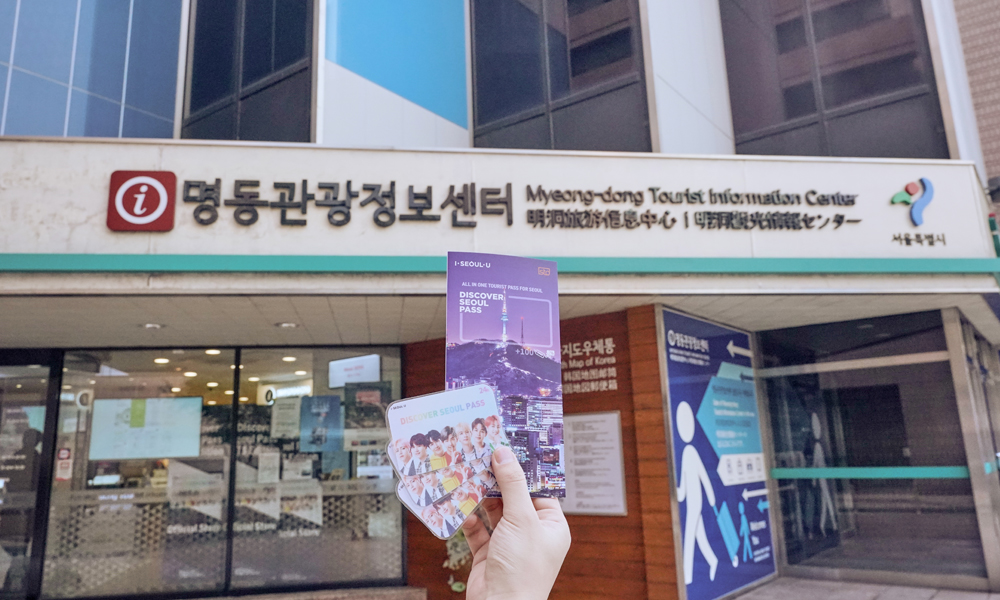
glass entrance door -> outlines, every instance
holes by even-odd
[[[759,334],[763,368],[757,371],[767,395],[775,455],[773,476],[776,480],[788,574],[803,576],[850,576],[913,585],[980,587],[987,582],[991,567],[984,553],[983,514],[977,489],[984,465],[966,442],[972,407],[964,360],[953,365],[953,337],[938,311],[932,311],[768,331]],[[970,467],[977,463],[979,470],[970,476]]]
[[[45,426],[46,400],[50,392],[51,370],[45,355],[20,354],[12,357],[0,355],[0,599],[21,599],[32,595],[37,588],[38,560],[32,560],[32,551],[35,541],[37,494],[44,464],[42,444]],[[42,359],[37,364],[29,361],[38,358]]]

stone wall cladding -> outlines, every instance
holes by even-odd
[[[988,178],[1000,176],[1000,2],[993,0],[954,0],[962,43]]]

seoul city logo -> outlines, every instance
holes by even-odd
[[[117,171],[111,174],[107,220],[107,227],[114,231],[147,231],[160,232],[172,230],[174,224],[176,177],[174,173],[166,171]]]
[[[922,225],[924,221],[923,214],[924,209],[930,204],[934,196],[934,187],[928,178],[921,178],[917,181],[911,182],[906,185],[903,190],[896,193],[891,199],[891,204],[902,204],[910,206],[910,218],[915,227]]]

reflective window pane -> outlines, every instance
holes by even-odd
[[[280,10],[275,11],[274,36],[274,70],[279,70],[307,57],[310,46],[309,16],[310,8],[310,0],[280,0]]]
[[[73,35],[75,24],[75,10],[67,10],[68,4],[63,0],[31,0],[21,1],[14,61],[16,66],[63,83],[69,83]]]
[[[173,121],[174,116],[177,81],[177,64],[181,11],[181,0],[159,0],[155,2],[134,2],[133,7],[131,42],[129,52],[129,68],[126,104]]]
[[[311,77],[308,69],[281,80],[243,99],[240,103],[240,118],[238,139],[247,140],[259,140],[308,142],[310,137],[311,105],[310,93]]]
[[[0,63],[7,63],[9,60],[10,47],[11,47],[15,13],[17,0],[0,0]]]
[[[476,122],[480,125],[544,104],[545,100],[543,80],[541,16],[541,0],[476,0],[474,4],[476,111]]]
[[[236,58],[236,31],[238,0],[215,0],[210,2],[198,2],[196,6],[196,17],[194,31],[194,46],[191,67],[190,111],[194,112],[232,93],[235,86],[233,68]]]
[[[236,104],[232,103],[196,121],[185,124],[182,134],[182,138],[199,139],[236,139]]]
[[[81,2],[74,71],[74,86],[109,99],[120,100],[124,76],[129,7],[127,2],[116,0],[87,0]]]
[[[67,95],[67,87],[15,69],[11,75],[10,94],[8,100],[5,135],[28,135],[61,136],[64,130]]]
[[[312,126],[310,105],[312,77],[308,62],[312,45],[311,27],[313,0],[222,0],[210,2],[203,0],[195,9],[195,42],[190,64],[192,75],[190,100],[180,137],[204,139],[241,139],[283,141],[309,141]],[[267,79],[283,69],[295,65],[301,67],[276,79]],[[212,114],[197,113],[216,102]],[[147,109],[157,115],[169,117],[166,113]],[[280,103],[281,110],[271,110]],[[275,122],[274,115],[282,116]]]
[[[948,150],[940,108],[933,94],[928,93],[907,98],[896,102],[880,105],[866,110],[854,112],[828,120],[829,155],[842,156],[912,158],[949,158]]]
[[[546,0],[546,18],[548,23],[550,74],[552,99],[557,99],[638,70],[638,61],[635,56],[633,33],[635,29],[633,3],[629,0]]]
[[[125,137],[148,138],[173,138],[173,125],[172,121],[163,119],[126,107],[124,117],[122,136]]]
[[[49,369],[41,366],[0,366],[0,554],[0,598],[25,598],[28,566],[32,545],[36,498],[40,464],[42,433],[44,429],[46,399],[49,382]]]
[[[269,74],[274,70],[273,61],[274,42],[273,37],[275,17],[275,0],[246,0],[243,36],[243,81],[244,85],[251,83]]]
[[[112,596],[222,589],[225,579],[229,474],[235,352],[228,349],[212,355],[202,350],[166,350],[73,352],[66,355],[58,419],[57,460],[53,482],[42,590],[46,597]]]
[[[68,135],[74,136],[118,137],[121,104],[106,100],[77,90],[73,90],[72,94]]]
[[[796,0],[720,0],[720,8],[734,127],[737,135],[751,132],[782,124],[789,120],[814,114],[817,109],[812,78],[812,53],[806,41],[803,4]]]
[[[923,49],[924,35],[919,5],[912,0],[848,0],[832,3],[827,0],[809,0],[816,39],[816,56],[818,61],[825,104],[830,108],[886,94],[932,81],[932,64]]]
[[[399,349],[340,349],[288,348],[243,350],[240,385],[232,585],[239,588],[286,585],[399,580],[402,576],[402,514],[385,448],[384,405],[401,394]]]

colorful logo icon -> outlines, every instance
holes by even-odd
[[[114,231],[151,231],[160,232],[172,230],[174,225],[174,210],[177,181],[174,173],[166,171],[116,171],[111,175],[107,219],[107,227]]]
[[[915,226],[919,226],[923,224],[923,211],[932,200],[934,195],[934,188],[931,182],[926,178],[920,178],[919,181],[911,182],[906,185],[902,191],[896,193],[891,200],[891,204],[904,204],[910,206],[910,216],[911,220]]]

